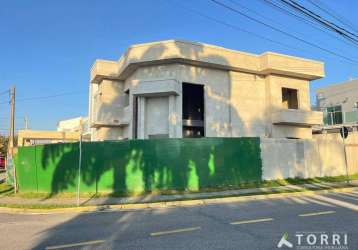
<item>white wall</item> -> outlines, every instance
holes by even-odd
[[[304,146],[304,141],[302,140],[276,139],[270,138],[262,138],[260,148],[261,146],[261,155],[263,170],[263,179],[266,180],[292,178],[296,177],[305,178]]]
[[[263,164],[263,180],[269,180],[291,178],[299,177],[302,178],[310,178],[328,176],[333,176],[346,175],[346,166],[343,142],[341,138],[321,135],[313,139],[295,140],[285,139],[261,138],[261,156]],[[351,147],[347,146],[347,152],[348,166],[349,174],[353,174],[358,173],[357,159],[358,155],[358,147]],[[357,134],[350,137],[358,137]],[[348,141],[347,144],[353,144]]]

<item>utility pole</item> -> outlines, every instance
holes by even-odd
[[[10,131],[9,136],[8,151],[12,156],[13,154],[14,143],[15,137],[14,139],[15,133],[15,102],[16,88],[17,87],[13,86],[10,91]]]
[[[13,163],[14,145],[15,135],[15,102],[16,88],[17,87],[13,86],[10,91],[10,129],[8,146],[7,159],[7,168],[10,164],[11,165],[13,169],[13,176],[14,192],[17,193],[16,171],[16,170]]]
[[[24,118],[25,126],[25,130],[28,130],[28,118],[26,115]]]

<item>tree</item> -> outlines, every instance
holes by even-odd
[[[8,136],[0,135],[0,155],[5,155],[7,154],[8,142],[9,137]]]

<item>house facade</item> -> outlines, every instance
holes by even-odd
[[[320,111],[324,112],[324,121],[325,125],[329,126],[342,125],[358,125],[358,79],[342,82],[344,83],[333,84],[317,89],[316,92],[317,107]]]
[[[168,40],[131,46],[118,61],[96,60],[91,70],[89,97],[89,123],[91,127],[92,140],[105,140],[196,137],[245,137],[249,136],[275,138],[312,138],[312,126],[322,124],[323,118],[322,112],[311,111],[309,92],[310,81],[324,77],[324,64],[320,62],[268,52],[258,55],[250,54],[211,45],[177,40]]]

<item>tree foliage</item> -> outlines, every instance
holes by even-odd
[[[0,135],[0,155],[6,155],[7,153],[8,141],[9,137],[8,136]]]

